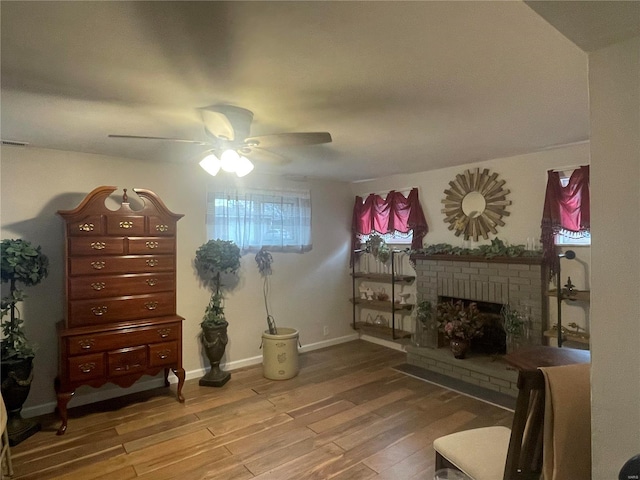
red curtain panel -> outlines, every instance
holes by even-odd
[[[374,233],[384,234],[396,232],[406,233],[413,229],[412,249],[421,249],[423,239],[427,232],[428,228],[422,208],[419,201],[417,188],[413,188],[407,197],[400,192],[392,191],[383,199],[380,195],[371,194],[365,199],[357,196],[355,200],[352,225],[352,251],[359,247],[358,236]]]
[[[542,232],[541,238],[543,249],[543,259],[550,269],[550,276],[557,272],[558,258],[553,237],[559,233],[580,237],[590,230],[590,204],[589,181],[589,166],[582,166],[573,172],[566,186],[562,186],[559,172],[549,170],[541,228]]]

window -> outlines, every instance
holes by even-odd
[[[566,174],[561,175],[558,171],[550,170],[546,173],[548,177],[541,226],[541,238],[543,250],[543,261],[549,268],[550,277],[553,277],[559,266],[557,246],[559,236],[565,237],[562,241],[562,245],[576,245],[574,239],[585,238],[590,232],[590,204],[589,165],[576,168],[567,179],[561,180]],[[566,243],[566,239],[570,239],[570,243]]]
[[[302,252],[311,250],[311,209],[310,192],[305,190],[297,191],[263,190],[246,189],[232,191],[208,192],[207,197],[207,239],[233,240],[243,252],[256,251],[264,246],[271,251],[289,251]]]
[[[353,213],[352,228],[352,251],[357,249],[361,243],[367,240],[371,234],[376,233],[382,236],[387,243],[408,243],[415,249],[422,247],[422,241],[428,230],[427,224],[419,201],[417,188],[412,188],[407,196],[400,192],[390,191],[385,198],[375,194],[368,195],[365,199],[356,195]]]
[[[577,233],[562,229],[554,235],[554,241],[555,245],[562,246],[589,246],[591,242],[590,231],[584,231]],[[564,189],[568,186],[570,178],[570,173],[562,172],[560,175],[560,184]]]

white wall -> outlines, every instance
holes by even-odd
[[[592,427],[593,479],[604,480],[618,478],[619,471],[625,461],[640,452],[640,249],[638,245],[640,232],[640,37],[589,54],[592,165],[591,169],[592,201],[591,208],[593,249],[592,282]]]
[[[507,243],[527,245],[527,238],[540,238],[540,229],[548,170],[590,164],[589,144],[580,144],[529,154],[423,172],[416,174],[400,175],[351,185],[354,193],[363,197],[372,192],[383,194],[391,190],[402,191],[412,187],[419,187],[419,197],[430,229],[424,240],[425,245],[443,243],[459,246],[463,245],[462,236],[456,237],[448,227],[441,212],[445,189],[449,188],[449,182],[469,168],[486,168],[506,182],[504,188],[511,190],[507,198],[513,202],[507,209],[511,215],[503,217],[506,225],[498,228],[497,236],[490,235],[489,240],[469,243],[471,247],[490,242],[496,236]],[[590,247],[568,247],[576,252],[576,261],[562,260],[562,274],[563,286],[569,276],[578,290],[590,289],[590,270],[591,256]],[[563,305],[563,325],[573,322],[589,330],[589,305],[575,303]],[[549,316],[552,324],[557,315],[556,302],[552,300],[549,304]],[[581,347],[570,343],[566,346]]]
[[[29,148],[1,147],[1,238],[23,238],[41,246],[51,263],[49,277],[38,286],[27,290],[29,297],[22,308],[28,334],[40,347],[35,360],[35,380],[24,410],[25,416],[52,411],[55,399],[53,383],[57,367],[56,323],[63,318],[63,223],[55,211],[75,208],[91,189],[101,185],[116,185],[120,188],[147,188],[157,193],[171,211],[186,214],[178,223],[177,313],[185,318],[183,329],[184,365],[188,378],[201,376],[208,363],[201,350],[198,338],[199,326],[210,292],[200,287],[192,264],[196,249],[206,241],[205,204],[207,185],[230,181],[228,176],[211,177],[196,165],[176,164],[158,164],[70,152]],[[347,300],[350,289],[348,273],[348,243],[351,219],[352,197],[347,184],[321,181],[287,182],[276,177],[254,173],[237,183],[267,187],[310,188],[312,196],[313,250],[305,254],[274,254],[270,309],[278,325],[299,328],[301,343],[309,348],[343,340],[355,334],[350,327],[351,311]],[[227,297],[225,314],[229,322],[229,343],[223,361],[231,368],[261,361],[260,343],[262,331],[267,328],[262,292],[262,282],[253,255],[242,257],[239,285]],[[98,390],[81,386],[71,403],[71,407],[102,397],[118,395],[145,387],[144,381],[127,390],[106,386]],[[323,336],[323,326],[328,326],[329,335]]]

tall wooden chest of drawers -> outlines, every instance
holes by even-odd
[[[132,210],[125,188],[120,208],[114,211],[106,206],[105,201],[118,187],[104,186],[95,189],[73,210],[57,212],[65,221],[66,304],[65,318],[58,326],[59,354],[59,374],[55,382],[58,412],[62,422],[57,434],[62,435],[67,429],[67,406],[77,387],[84,385],[98,387],[109,382],[124,387],[130,386],[144,374],[155,375],[164,370],[165,385],[169,387],[168,374],[171,369],[178,378],[177,397],[183,403],[182,389],[186,375],[182,365],[182,318],[176,314],[176,238],[177,222],[183,215],[172,213],[152,191],[141,189],[132,189],[143,201],[142,209]]]

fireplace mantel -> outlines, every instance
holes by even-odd
[[[500,256],[489,257],[485,256],[461,255],[456,255],[440,254],[432,255],[415,253],[411,255],[411,259],[414,261],[418,259],[445,261],[454,261],[491,263],[512,264],[542,265],[542,256],[522,256],[518,257]]]

